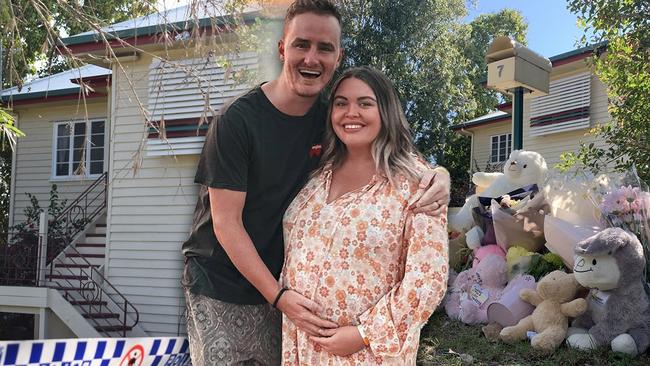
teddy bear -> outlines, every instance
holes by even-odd
[[[494,198],[502,196],[516,189],[535,184],[542,188],[547,176],[548,169],[544,158],[537,152],[521,150],[513,150],[505,164],[502,173],[497,172],[493,173],[477,172],[473,174],[472,181],[476,185],[481,197],[490,197]],[[466,233],[466,240],[471,249],[478,247],[482,237],[481,229],[476,226],[473,217],[473,209],[480,205],[477,193],[468,198],[458,213],[449,218],[449,227],[455,231]]]
[[[489,305],[499,297],[505,286],[507,281],[506,276],[507,269],[505,258],[499,255],[487,255],[477,266],[462,272],[457,276],[452,285],[445,303],[445,310],[448,316],[453,319],[459,320],[467,324],[478,324],[487,323],[487,309]]]
[[[582,298],[575,299],[580,287],[573,274],[569,274],[559,270],[550,273],[539,280],[536,291],[531,289],[521,289],[520,298],[536,307],[532,314],[522,319],[516,325],[503,328],[499,335],[504,342],[511,343],[526,339],[532,330],[531,346],[536,349],[547,352],[552,352],[564,341],[568,328],[568,317],[575,317],[584,313],[587,308],[587,301]]]
[[[613,351],[626,353],[635,356],[646,351],[650,343],[650,302],[644,288],[643,275],[645,260],[642,246],[636,236],[618,228],[608,228],[578,243],[574,249],[575,255],[573,268],[577,281],[583,286],[591,289],[588,297],[588,311],[574,320],[567,343],[571,347],[588,350],[605,345],[610,346]]]

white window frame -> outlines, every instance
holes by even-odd
[[[52,181],[71,181],[78,180],[95,179],[101,176],[107,169],[107,132],[107,118],[95,118],[91,119],[74,120],[62,121],[53,121],[52,140],[51,172],[50,179]],[[73,174],[64,176],[56,176],[56,161],[58,144],[57,137],[57,133],[59,125],[83,123],[86,123],[86,131],[91,132],[91,127],[93,122],[104,122],[104,129],[103,133],[104,137],[103,156],[103,166],[102,173],[96,174],[89,174],[90,167],[91,149],[91,136],[86,136],[85,155],[85,162],[86,170],[83,175],[77,175]],[[73,159],[72,155],[74,151],[73,138],[74,140],[74,127],[73,132],[70,136],[71,141],[69,146],[71,146],[70,152],[71,156],[69,157],[68,164],[73,164]]]
[[[490,135],[489,146],[490,155],[489,160],[491,164],[498,163],[502,163],[506,161],[512,151],[512,133],[503,133],[505,134],[494,135]],[[506,142],[506,146],[505,157],[501,161],[500,147],[501,143],[504,139]],[[497,144],[497,151],[496,155],[494,154],[493,147],[495,137]]]

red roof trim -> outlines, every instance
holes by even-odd
[[[507,102],[500,104],[496,106],[497,109],[501,111],[510,110],[512,109],[512,102]]]
[[[44,97],[30,99],[18,100],[5,104],[9,106],[25,105],[39,103],[46,103],[62,101],[73,100],[77,100],[82,99],[78,92],[74,94],[56,96]],[[104,97],[107,97],[107,94],[103,93],[93,92],[89,92],[85,97],[85,99],[92,99]]]
[[[75,54],[100,50],[105,50],[105,43],[103,42],[96,42],[73,45],[65,47],[63,46],[57,46],[58,52],[64,56],[67,56],[68,51]],[[152,35],[150,36],[134,37],[122,40],[112,40],[107,42],[111,47],[116,48],[134,46],[140,46],[148,44],[156,43],[156,39],[159,35]]]
[[[111,40],[107,42],[114,48],[123,48],[134,47],[158,43],[163,43],[161,33],[151,35],[131,37],[119,40]],[[73,54],[96,51],[101,50],[105,50],[106,46],[104,41],[98,41],[94,42],[84,43],[67,46],[67,49]],[[213,34],[215,31],[211,26],[199,28],[201,32],[208,36]],[[58,45],[57,49],[60,54],[64,56],[67,56],[66,46]],[[169,35],[173,38],[180,33],[179,32],[173,32]],[[216,30],[218,33],[224,30],[219,26]]]
[[[508,115],[501,118],[491,120],[477,122],[468,126],[464,124],[462,124],[451,126],[451,129],[455,131],[458,130],[465,130],[472,129],[476,127],[480,127],[491,124],[496,123],[498,123],[506,121],[510,121],[512,120],[512,116]]]
[[[592,55],[593,54],[593,50],[589,50],[581,54],[576,55],[566,58],[561,59],[554,62],[552,62],[552,66],[555,67],[567,64],[584,59]]]

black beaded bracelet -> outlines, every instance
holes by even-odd
[[[288,290],[290,289],[286,288],[284,288],[284,287],[280,289],[275,299],[272,304],[273,308],[277,308],[277,304],[279,301],[282,295]]]

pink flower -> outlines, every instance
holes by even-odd
[[[628,224],[640,223],[646,221],[650,212],[650,193],[643,191],[638,187],[626,186],[617,189],[605,195],[603,201],[599,206],[604,215],[608,216],[614,225]]]

